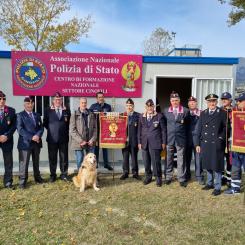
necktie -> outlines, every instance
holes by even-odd
[[[36,125],[36,123],[32,112],[30,112],[29,115],[32,120],[33,124]]]
[[[131,125],[132,121],[132,115],[129,114],[128,121],[129,121],[129,125]]]
[[[57,115],[60,120],[61,114],[60,113],[60,109],[58,107],[57,111]]]
[[[0,109],[0,120],[2,123],[3,117],[3,109]]]
[[[178,113],[176,108],[174,108],[173,113],[176,120]]]

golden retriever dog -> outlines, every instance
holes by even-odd
[[[76,187],[80,188],[80,192],[84,192],[86,187],[91,186],[92,186],[95,191],[99,191],[100,190],[96,185],[97,179],[97,175],[96,164],[97,166],[96,158],[95,154],[91,153],[88,153],[84,158],[83,162],[78,172],[78,175],[74,177],[73,178],[73,182]]]

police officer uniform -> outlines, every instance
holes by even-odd
[[[50,181],[53,182],[56,180],[57,159],[58,151],[59,153],[60,169],[61,173],[60,178],[63,180],[67,180],[68,168],[68,150],[69,132],[70,110],[69,110],[62,106],[59,108],[55,108],[53,104],[52,106],[46,109],[44,115],[43,125],[47,130],[47,138],[46,140],[48,144],[48,151],[50,171]],[[62,99],[61,93],[56,92],[54,97],[58,99]]]
[[[92,112],[96,114],[97,120],[97,131],[98,135],[97,139],[99,139],[100,130],[99,119],[99,113],[103,112],[104,113],[113,111],[111,109],[111,105],[110,105],[106,103],[101,104],[97,102],[97,103],[92,104],[89,109]],[[104,164],[104,168],[106,168],[109,170],[113,170],[113,169],[109,163],[108,158],[108,151],[106,148],[102,148],[103,158]],[[98,145],[95,146],[95,153],[97,161],[97,165],[99,162],[99,143],[98,141]]]
[[[0,142],[0,147],[2,150],[3,157],[4,163],[4,168],[5,170],[3,182],[4,182],[4,187],[8,188],[12,188],[13,176],[12,177],[13,165],[13,135],[16,129],[16,116],[15,109],[11,107],[4,105],[0,110],[0,137],[2,136],[6,136],[7,140],[3,142]],[[0,100],[6,100],[6,96],[1,90],[0,93]]]
[[[19,182],[20,188],[25,188],[28,178],[28,169],[30,157],[32,157],[34,176],[36,183],[42,183],[43,181],[40,174],[39,167],[39,160],[40,150],[42,146],[42,142],[41,138],[44,130],[41,118],[39,114],[34,112],[28,112],[25,110],[17,114],[17,130],[19,134],[18,144],[17,147],[19,151]],[[23,102],[33,102],[34,98],[30,96],[26,96]],[[33,136],[39,136],[39,142],[33,141]]]
[[[207,109],[202,112],[201,113],[197,128],[197,132],[195,136],[195,146],[200,146],[201,156],[201,163],[203,167],[207,172],[207,185],[202,189],[206,190],[215,188],[212,194],[216,196],[217,195],[221,194],[221,184],[222,172],[224,169],[224,158],[226,139],[226,113],[222,110],[216,106],[214,110]],[[218,96],[214,94],[210,94],[204,98],[208,101],[217,101]],[[212,185],[214,181],[214,186]],[[215,178],[212,176],[215,175]]]
[[[138,131],[138,125],[139,121],[140,113],[134,111],[130,113],[125,112],[124,115],[128,115],[127,135],[128,133],[127,138],[126,147],[122,149],[123,159],[123,175],[119,178],[122,180],[128,178],[129,172],[129,157],[131,156],[133,178],[140,179],[138,173],[139,169],[138,168],[138,135],[137,137]],[[125,104],[129,104],[134,105],[134,103],[132,99],[128,99]]]
[[[200,154],[196,152],[194,145],[194,138],[197,125],[200,115],[201,111],[197,108],[193,110],[190,109],[189,120],[188,118],[189,123],[187,126],[187,136],[186,155],[186,177],[188,180],[191,179],[191,172],[190,168],[192,159],[193,152],[194,154],[195,172],[195,176],[197,180],[200,184],[204,184],[204,180],[203,171],[200,160]],[[189,101],[193,101],[197,102],[197,100],[195,97],[191,96],[188,100]]]
[[[237,152],[232,152],[232,161],[231,180],[231,187],[224,192],[224,194],[232,195],[235,194],[239,194],[241,190],[242,171],[242,166],[245,172],[245,153]],[[238,102],[245,101],[245,92],[241,94],[240,95],[237,99]],[[245,111],[245,108],[242,109],[234,108],[234,110],[241,110]]]
[[[172,106],[164,110],[164,117],[166,121],[167,127],[167,160],[165,173],[166,175],[166,179],[165,183],[170,184],[172,180],[174,163],[174,151],[176,147],[177,153],[177,160],[178,180],[181,186],[185,187],[187,186],[186,177],[186,169],[185,154],[187,135],[187,128],[189,116],[189,110],[181,105],[177,108],[173,108]],[[179,98],[178,93],[173,92],[170,96],[170,98]]]
[[[222,179],[222,183],[227,185],[230,186],[231,180],[231,170],[232,166],[231,161],[231,155],[230,148],[231,144],[230,140],[231,134],[231,123],[232,109],[232,105],[225,107],[222,106],[221,109],[223,109],[226,113],[226,149],[225,153],[226,167],[224,173],[223,171]],[[224,92],[221,96],[221,100],[223,99],[227,99],[231,101],[232,103],[232,95],[228,92]]]
[[[166,125],[162,114],[154,112],[152,115],[145,113],[141,114],[139,119],[138,134],[138,142],[141,146],[142,151],[142,155],[145,168],[145,178],[144,183],[145,185],[150,183],[152,179],[152,175],[151,164],[153,167],[153,175],[156,176],[156,182],[157,186],[162,186],[162,178],[161,157],[162,145],[166,143]],[[154,102],[150,99],[146,102],[146,106],[154,106]]]

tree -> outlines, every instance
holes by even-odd
[[[69,43],[78,43],[81,36],[87,36],[88,33],[93,23],[90,15],[80,19],[75,17],[65,22],[61,23],[60,18],[62,14],[70,9],[70,5],[67,0],[0,0],[0,34],[7,43],[7,44],[15,49],[20,50],[50,51],[65,51],[66,47]]]
[[[152,32],[150,37],[145,39],[143,43],[144,55],[157,56],[163,56],[168,54],[170,50],[174,47],[173,42],[173,33],[171,34],[167,31],[160,27],[158,27]]]
[[[223,0],[219,0],[222,4],[227,3],[232,6],[232,9],[230,13],[229,14],[228,22],[230,26],[235,25],[239,22],[245,18],[245,0],[228,0],[230,1]]]

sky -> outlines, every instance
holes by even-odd
[[[143,40],[149,36],[155,28],[160,27],[170,32],[176,32],[175,41],[175,46],[179,48],[187,44],[202,45],[202,55],[209,57],[245,57],[245,20],[232,27],[228,26],[227,21],[228,15],[231,9],[229,5],[220,4],[218,0],[138,0],[134,1],[130,0],[71,0],[71,10],[63,15],[61,20],[67,20],[75,16],[81,18],[91,13],[94,23],[88,35],[88,38],[82,37],[79,44],[71,44],[67,47],[70,52],[114,53],[135,54],[143,54]],[[0,41],[0,50],[12,50],[1,39]]]

